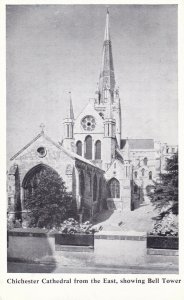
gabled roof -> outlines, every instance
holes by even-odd
[[[12,160],[16,158],[18,156],[29,147],[36,141],[41,137],[43,136],[44,138],[53,144],[58,148],[60,148],[59,144],[58,144],[53,141],[47,136],[46,136],[44,132],[43,131],[40,133],[33,139],[27,144],[19,151],[9,160]]]
[[[48,141],[58,148],[58,149],[62,151],[67,155],[73,159],[76,159],[81,161],[94,167],[104,171],[95,165],[90,161],[84,158],[73,152],[71,152],[67,150],[62,146],[58,143],[55,142],[42,131],[41,133],[40,133],[24,147],[11,158],[10,160],[13,160],[18,156],[30,146],[41,137],[43,137]]]
[[[128,139],[129,143],[129,146],[130,150],[137,149],[154,149],[154,140],[152,139]],[[126,139],[122,139],[121,142],[121,150],[123,150],[126,144]]]
[[[86,135],[86,132],[82,126],[81,124],[81,120],[87,116],[93,115],[92,116],[95,118],[96,122],[96,126],[94,132],[97,133],[103,134],[103,124],[104,120],[102,118],[99,114],[94,107],[94,99],[91,99],[85,106],[81,112],[80,113],[75,120],[74,133],[85,133]]]

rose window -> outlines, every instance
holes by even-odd
[[[81,123],[84,130],[89,131],[93,131],[95,128],[95,120],[93,116],[86,116],[86,117],[82,119]]]

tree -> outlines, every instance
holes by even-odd
[[[50,169],[45,169],[41,171],[43,172],[38,173],[36,177],[36,181],[32,192],[28,194],[26,201],[26,208],[28,211],[28,215],[31,221],[31,226],[51,228],[54,226],[59,226],[62,221],[68,217],[67,213],[70,209],[72,201],[71,195],[67,192],[65,184],[61,177],[54,171]]]
[[[160,174],[160,182],[155,183],[154,190],[148,194],[150,197],[155,206],[159,211],[159,218],[162,219],[162,218],[170,213],[175,214],[173,215],[178,215],[178,153],[177,153],[172,156],[172,157],[167,159],[166,168],[165,172],[162,174]]]

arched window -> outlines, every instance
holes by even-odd
[[[134,173],[134,176],[136,179],[138,174],[136,170]]]
[[[95,146],[95,159],[101,159],[101,141],[97,140],[99,141],[96,141]]]
[[[78,155],[82,156],[82,142],[80,141],[79,140],[76,144],[76,150]]]
[[[150,171],[149,174],[149,180],[152,180],[152,171]]]
[[[145,169],[143,168],[141,172],[143,177],[145,174]]]
[[[85,139],[85,158],[88,159],[92,159],[92,137],[88,135]]]
[[[112,178],[109,182],[109,197],[112,198],[120,198],[120,186],[119,182],[116,178]]]
[[[95,173],[93,181],[93,201],[95,202],[97,199],[97,177]]]
[[[144,165],[147,166],[147,165],[148,160],[146,156],[143,161],[144,161]]]

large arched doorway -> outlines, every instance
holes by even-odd
[[[120,198],[120,185],[119,181],[115,178],[112,178],[109,182],[108,184],[109,198]]]
[[[23,180],[22,185],[24,192],[24,200],[25,208],[27,211],[27,216],[31,225],[31,226],[51,228],[54,226],[59,226],[62,222],[67,217],[70,212],[72,203],[72,199],[71,195],[67,191],[65,184],[63,180],[55,170],[48,166],[43,164],[39,164],[31,169],[26,175]]]
[[[34,192],[35,188],[39,185],[43,174],[52,174],[54,173],[59,178],[60,178],[58,173],[52,168],[44,164],[40,164],[38,165],[37,165],[27,172],[22,182],[22,186],[24,191],[23,198],[24,196],[24,203],[26,202],[26,198],[27,200],[31,194],[32,195]]]

